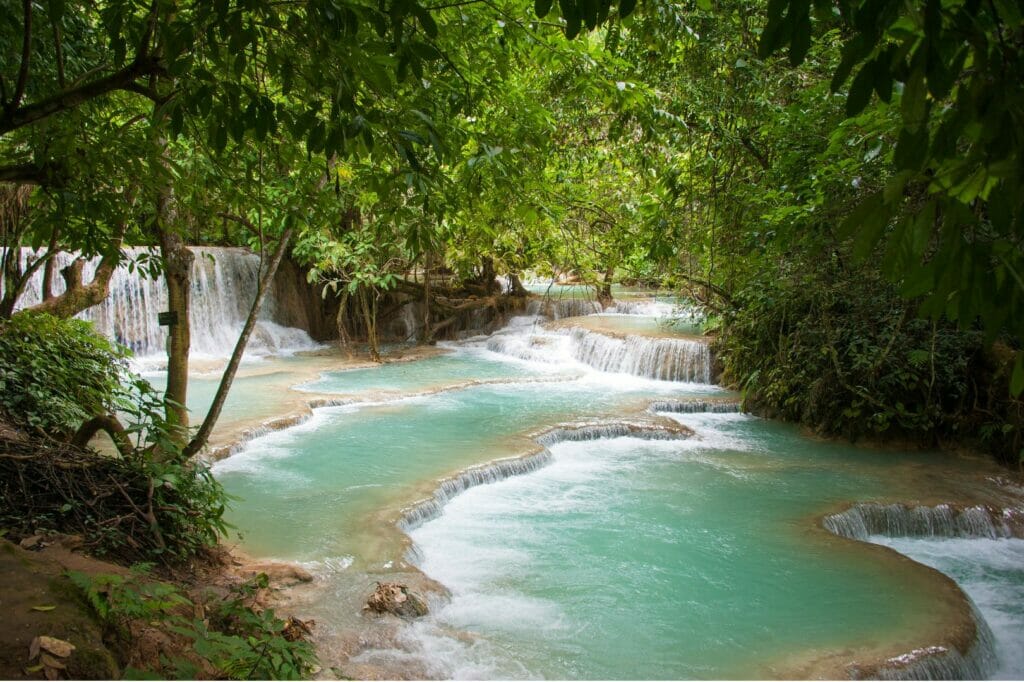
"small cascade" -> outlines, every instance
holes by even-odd
[[[418,502],[402,511],[398,525],[405,533],[429,520],[436,518],[451,499],[470,488],[533,472],[549,464],[553,460],[549,447],[557,443],[567,441],[587,441],[607,438],[630,437],[652,440],[667,440],[688,438],[692,433],[683,427],[677,427],[640,422],[608,422],[558,426],[536,435],[533,440],[540,446],[538,450],[526,456],[501,459],[482,465],[471,467],[451,477],[442,480],[430,498]]]
[[[399,528],[406,532],[439,515],[447,502],[460,493],[472,487],[489,483],[493,483],[510,477],[529,473],[547,465],[551,460],[551,454],[545,447],[530,455],[499,460],[483,465],[472,467],[452,477],[442,480],[432,497],[421,501],[403,510]]]
[[[960,508],[944,504],[933,507],[923,506],[912,507],[900,504],[859,503],[842,512],[826,516],[822,522],[824,527],[831,532],[842,537],[865,541],[875,534],[893,537],[1000,538],[1024,538],[1024,510],[1008,508],[1000,510],[983,506]]]
[[[708,344],[688,339],[654,338],[629,335],[623,338],[612,337],[579,328],[572,328],[564,331],[572,340],[572,353],[575,359],[600,371],[629,374],[653,379],[711,384],[711,354]]]
[[[606,314],[629,315],[660,317],[665,317],[675,314],[688,321],[695,316],[688,314],[676,305],[651,299],[645,300],[617,300],[604,310]]]
[[[995,637],[983,616],[971,601],[972,616],[975,624],[975,639],[965,655],[954,647],[932,646],[919,649],[885,660],[875,671],[862,671],[855,668],[848,670],[852,679],[913,680],[979,680],[991,678],[999,666]]]
[[[655,401],[650,404],[648,411],[652,413],[698,414],[715,413],[742,413],[741,404],[735,401],[726,401],[686,400],[684,401]]]
[[[637,422],[614,422],[610,423],[597,423],[557,427],[547,430],[534,439],[543,446],[548,447],[560,442],[576,442],[615,438],[628,437],[650,440],[676,440],[690,437],[691,433],[686,428]]]
[[[554,320],[589,315],[603,312],[604,308],[598,301],[592,299],[576,298],[532,298],[527,302],[525,314],[535,316],[544,316]]]
[[[260,256],[239,248],[194,247],[195,260],[193,265],[190,316],[192,353],[199,356],[225,357],[231,353],[256,293],[259,273]],[[168,308],[166,287],[162,278],[150,279],[121,266],[114,272],[110,284],[110,295],[104,302],[83,312],[79,317],[92,321],[99,332],[131,349],[137,357],[162,355],[165,351],[167,332],[158,323],[157,313]],[[265,298],[258,322],[249,343],[249,353],[271,354],[283,351],[316,347],[315,343],[304,330],[280,325],[275,322],[277,303],[271,289]],[[28,307],[40,301],[42,275],[40,271],[30,280],[20,301],[20,307]],[[123,249],[127,262],[138,262],[150,256],[146,248]],[[92,259],[84,269],[84,281],[91,280],[100,259]],[[58,268],[67,266],[74,258],[73,254],[61,253],[56,256]],[[57,280],[54,289],[57,294],[64,290],[64,280]]]

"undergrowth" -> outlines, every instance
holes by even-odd
[[[316,666],[316,658],[312,645],[302,637],[308,633],[303,624],[291,619],[284,621],[276,617],[272,609],[261,610],[253,606],[255,592],[267,586],[267,576],[262,574],[236,588],[225,597],[197,604],[174,585],[145,579],[144,571],[134,570],[129,577],[105,574],[93,576],[71,571],[69,577],[104,624],[126,660],[146,668],[128,666],[124,677],[131,679],[219,679],[248,680],[252,679],[293,680],[305,678]],[[160,654],[158,660],[140,661],[132,659],[142,628],[154,627],[178,639],[177,655]]]
[[[824,433],[855,439],[862,437],[905,438],[933,446],[944,440],[966,441],[990,452],[1006,463],[1019,464],[1023,453],[1024,404],[1010,397],[1008,384],[1014,351],[1002,344],[987,342],[980,331],[964,331],[942,318],[934,320],[917,317],[915,303],[901,298],[891,285],[869,270],[848,271],[837,262],[815,270],[766,274],[736,295],[734,309],[720,320],[715,352],[722,364],[725,381],[743,390],[747,406],[768,415],[804,424]]]

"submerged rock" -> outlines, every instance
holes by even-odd
[[[425,600],[412,591],[404,584],[385,582],[378,582],[376,588],[367,601],[364,610],[379,614],[389,613],[406,618],[416,618],[427,614],[428,610]]]

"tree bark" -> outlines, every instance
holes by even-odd
[[[529,297],[529,292],[522,284],[516,272],[509,273],[509,290],[510,295],[518,297]]]
[[[271,285],[292,234],[290,227],[280,239],[266,271],[262,275],[258,283],[257,291],[244,326],[237,342],[230,360],[224,372],[212,405],[197,433],[184,449],[182,454],[187,458],[194,456],[205,446],[219,417],[257,319],[267,291]]]
[[[430,273],[433,262],[433,254],[429,252],[425,256],[424,275],[423,302],[424,307],[423,326],[421,334],[420,342],[424,344],[431,344],[434,340],[434,335],[431,327],[432,323],[431,306],[431,280]]]
[[[175,427],[175,439],[183,446],[187,443],[189,422],[188,411],[186,407],[190,348],[190,320],[191,276],[194,255],[186,246],[181,236],[170,231],[158,216],[161,252],[164,265],[164,274],[168,290],[169,312],[177,318],[169,326],[167,384],[165,394],[165,407],[167,420]],[[158,208],[158,215],[166,213],[167,207]],[[162,200],[158,200],[158,204],[169,202],[169,196]]]
[[[41,296],[41,300],[45,302],[54,298],[53,287],[53,282],[56,269],[56,262],[55,258],[58,248],[60,230],[58,226],[55,226],[52,231],[48,251],[51,255],[44,267]]]
[[[612,278],[614,275],[614,268],[610,266],[605,271],[603,279],[601,283],[598,287],[597,296],[598,302],[603,306],[609,306],[613,301],[611,292]]]
[[[84,449],[91,439],[101,430],[108,433],[122,457],[130,457],[133,453],[133,448],[126,430],[115,415],[99,415],[83,423],[71,439],[71,444]]]

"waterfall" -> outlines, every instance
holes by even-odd
[[[738,413],[742,411],[740,402],[723,400],[717,401],[695,400],[686,400],[682,401],[656,401],[649,404],[648,412],[657,413],[661,412],[681,414],[722,413]]]
[[[962,508],[947,504],[932,506],[911,506],[899,504],[859,503],[842,512],[826,516],[822,521],[824,528],[836,535],[862,541],[870,541],[872,536],[927,538],[958,538],[981,539],[1024,538],[1024,510],[1013,508],[1000,509],[979,505]],[[969,596],[963,595],[970,605],[975,629],[974,637],[966,653],[954,647],[931,646],[888,659],[874,669],[850,668],[851,677],[858,678],[905,680],[987,679],[996,671],[999,665],[995,638],[990,627]]]
[[[497,333],[488,338],[485,345],[488,350],[527,361],[550,364],[558,364],[574,361],[603,372],[622,373],[658,380],[710,383],[712,359],[708,345],[702,341],[677,338],[661,338],[630,335],[620,338],[577,327],[534,333],[530,326],[514,325],[504,333]]]
[[[597,300],[578,298],[555,298],[545,297],[543,298],[533,298],[528,301],[525,314],[534,316],[542,315],[554,320],[587,315],[603,312],[603,307]]]
[[[572,328],[564,331],[572,340],[572,352],[575,359],[601,371],[628,374],[654,379],[703,383],[711,383],[711,357],[708,345],[704,342],[685,339],[655,338],[629,335],[623,338],[616,338],[578,328]]]
[[[548,448],[558,442],[594,440],[606,438],[631,437],[652,440],[684,439],[692,434],[687,428],[641,422],[614,422],[561,425],[544,431],[534,436],[534,440],[540,446],[537,450],[525,456],[501,459],[485,464],[471,467],[451,477],[441,480],[431,497],[420,501],[402,510],[398,527],[406,532],[439,515],[450,500],[467,489],[535,471],[551,463],[552,456]]]
[[[226,357],[231,353],[247,316],[258,285],[259,256],[241,248],[192,247],[195,258],[192,274],[191,305],[191,351],[195,356]],[[144,277],[137,266],[152,256],[148,250],[140,248],[125,248],[126,263],[115,271],[110,281],[110,294],[107,299],[77,316],[94,322],[97,331],[130,348],[137,357],[158,356],[165,352],[167,333],[158,323],[157,313],[168,308],[166,287],[162,277],[156,279]],[[315,347],[315,343],[304,330],[283,326],[274,322],[278,305],[271,288],[267,294],[248,347],[248,353],[265,354]],[[18,306],[27,308],[41,300],[42,273],[40,269],[29,282]],[[100,261],[97,257],[85,265],[83,279],[88,283]],[[61,253],[56,256],[58,268],[66,267],[74,258],[74,254]],[[64,289],[63,279],[56,278],[54,292],[61,293]]]
[[[998,667],[994,634],[972,601],[970,606],[975,627],[975,637],[967,652],[963,653],[956,649],[943,646],[931,646],[915,650],[886,660],[874,671],[849,670],[853,679],[906,680],[974,680],[989,679]]]
[[[551,460],[551,453],[544,447],[536,452],[526,456],[499,460],[483,465],[471,467],[456,475],[442,480],[430,498],[421,501],[403,510],[399,527],[406,532],[439,515],[447,502],[460,493],[472,487],[495,482],[534,471],[548,464]]]
[[[842,512],[826,516],[822,522],[826,529],[839,536],[866,541],[873,535],[883,535],[891,537],[1008,538],[1024,538],[1024,510],[1009,508],[1001,510],[983,506],[960,508],[946,504],[931,507],[925,506],[912,507],[900,504],[859,503]]]

